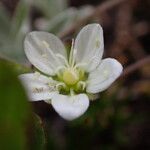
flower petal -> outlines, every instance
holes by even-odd
[[[59,94],[57,95],[56,95],[52,98],[51,103],[57,113],[62,117],[67,120],[72,120],[77,118],[81,116],[87,109],[89,105],[89,100],[87,96],[88,95],[82,94],[81,94],[73,96],[68,96]]]
[[[74,55],[76,62],[77,63],[81,63],[85,64],[84,69],[89,72],[96,68],[100,62],[103,54],[104,45],[103,36],[103,32],[102,27],[98,24],[89,24],[82,29],[77,36],[76,40],[75,41],[75,45],[74,50],[75,48],[76,52]]]
[[[25,50],[26,55],[29,60],[36,68],[45,73],[49,75],[54,75],[55,73],[55,69],[59,66],[63,66],[65,63],[63,59],[63,61],[59,58],[57,56],[58,54],[67,59],[67,56],[65,48],[61,41],[54,35],[49,33],[38,31],[33,31],[35,32],[31,32],[26,36],[24,44]]]
[[[54,88],[56,83],[55,81],[49,78],[38,73],[29,73],[27,74],[23,74],[18,77],[21,79],[21,80],[26,90],[30,100],[33,101],[48,100],[52,98],[57,92],[55,88]]]
[[[108,88],[119,76],[122,72],[123,68],[121,64],[116,60],[111,58],[107,58],[107,59],[102,60],[101,64],[92,72],[89,75],[88,80],[87,87],[86,91],[89,93],[97,93],[102,91]]]

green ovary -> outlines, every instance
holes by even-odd
[[[57,77],[56,75],[53,79],[58,81],[62,83],[62,84],[59,85],[59,92],[62,94],[67,95],[72,91],[76,93],[80,93],[85,92],[85,86],[83,84],[85,83],[86,85],[86,82],[88,75],[85,71],[79,68],[73,68],[69,67],[71,68],[67,68],[63,70],[60,70],[60,72],[58,72]]]
[[[74,85],[79,81],[80,77],[79,76],[79,72],[77,70],[71,69],[66,69],[63,73],[63,79],[64,83],[66,83],[68,85]]]

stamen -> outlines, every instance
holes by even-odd
[[[75,65],[74,68],[75,69],[79,67],[86,66],[88,64],[84,63],[79,63]]]
[[[72,69],[75,64],[75,58],[77,51],[77,49],[73,49],[72,62],[72,63],[71,65]]]
[[[75,94],[74,90],[71,88],[70,91],[70,96],[74,96]]]
[[[58,69],[55,70],[55,72],[59,78],[59,75],[61,78],[62,75],[60,71],[63,70],[68,69],[64,66],[60,66],[56,68]]]
[[[50,92],[55,91],[57,90],[56,86],[57,84],[53,82],[48,82],[47,84],[49,88],[49,90]],[[52,80],[51,77],[50,80]]]
[[[82,88],[83,91],[86,87],[86,83],[83,81],[79,81],[77,85],[78,90],[79,89]]]
[[[62,83],[58,83],[56,86],[56,88],[59,92],[60,88],[65,88],[66,88],[66,87],[65,83],[61,82]]]
[[[71,67],[73,67],[75,62],[74,57],[74,52],[75,54],[74,49],[74,39],[72,39],[71,52],[70,50],[69,63]],[[75,49],[75,51],[76,51],[76,50]]]

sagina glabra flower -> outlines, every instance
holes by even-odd
[[[89,100],[94,97],[98,93],[106,89],[118,78],[122,71],[122,66],[117,60],[110,58],[102,59],[104,47],[103,34],[103,30],[99,24],[89,24],[84,27],[79,33],[76,38],[72,43],[72,46],[70,52],[69,57],[67,56],[67,52],[62,42],[53,34],[39,31],[35,31],[28,34],[25,39],[24,46],[26,55],[29,60],[42,74],[38,72],[33,73],[29,73],[20,75],[20,78],[27,91],[29,97],[31,101],[39,101],[43,100],[48,103],[52,105],[56,112],[62,117],[67,120],[72,120],[77,118],[85,112],[89,106]]]

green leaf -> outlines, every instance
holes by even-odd
[[[24,63],[25,61],[25,55],[23,49],[23,41],[26,33],[29,32],[29,15],[28,17],[29,12],[29,8],[28,4],[26,0],[21,0],[19,1],[12,19],[9,17],[6,11],[4,11],[4,8],[0,7],[0,46],[0,54],[4,55],[5,56],[18,62]]]
[[[50,19],[49,17],[47,20],[43,21],[43,25],[40,26],[40,22],[39,25],[37,22],[37,28],[41,30],[48,30],[46,31],[51,32],[59,35],[60,33],[65,31],[69,28],[74,25],[74,22],[76,22],[83,18],[84,18],[90,15],[93,10],[93,7],[89,6],[85,6],[83,7],[82,7],[78,9],[72,7],[67,9],[66,9],[58,14],[56,14]],[[42,21],[41,19],[40,21]]]
[[[1,59],[0,62],[0,148],[4,150],[14,149],[15,150],[26,150],[26,148],[30,149],[43,150],[45,147],[45,137],[44,130],[43,128],[41,119],[36,115],[35,114],[31,114],[31,112],[27,98],[23,88],[17,78],[18,74],[21,73],[28,71],[28,68],[22,66],[18,64],[4,60]],[[30,131],[28,135],[27,131]]]
[[[14,13],[12,20],[11,33],[13,37],[19,34],[19,36],[22,32],[24,34],[25,31],[26,33],[29,29],[28,17],[29,13],[29,7],[28,3],[24,0],[20,0],[15,11],[15,15]]]
[[[6,63],[7,65],[8,66],[12,69],[16,71],[14,72],[18,75],[26,73],[32,72],[32,69],[28,66],[21,64],[14,62],[16,61],[11,60],[8,58],[4,56],[0,55],[0,61],[5,61],[5,65]]]
[[[30,115],[30,109],[28,101],[27,103],[27,98],[23,88],[19,81],[18,82],[17,76],[15,72],[6,61],[2,60],[0,60],[0,148],[3,150],[11,150],[9,149],[16,150],[23,150],[27,148],[26,141],[26,132],[25,134],[27,122]]]
[[[7,32],[8,35],[9,31],[9,29],[8,31],[10,24],[10,18],[7,13],[5,9],[0,5],[0,41],[2,40],[1,37],[5,36]]]
[[[47,24],[47,28],[48,32],[51,32],[57,34],[63,31],[66,27],[70,26],[70,24],[72,24],[75,19],[77,15],[77,10],[74,8],[69,8],[55,16],[50,20],[49,20]]]
[[[35,0],[37,1],[33,1],[33,5],[37,7],[38,9],[42,11],[44,15],[50,19],[52,17],[63,11],[67,6],[67,0],[45,0],[43,1],[39,0]]]
[[[45,140],[45,135],[43,126],[42,121],[36,114],[33,114],[32,120],[33,118],[32,131],[29,133],[32,133],[32,140],[30,142],[30,149],[35,150],[44,150],[45,148],[46,141]]]

